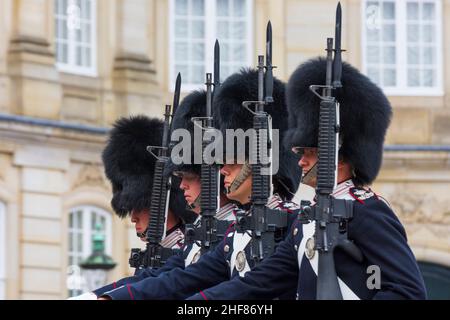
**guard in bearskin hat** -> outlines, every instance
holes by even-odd
[[[107,144],[102,154],[102,158],[105,169],[105,173],[112,186],[113,196],[111,202],[114,212],[121,218],[130,217],[135,226],[137,235],[142,241],[146,241],[146,233],[151,214],[150,210],[154,170],[156,159],[146,150],[147,146],[161,146],[163,130],[163,121],[156,118],[149,118],[145,116],[134,116],[127,118],[122,118],[116,121],[110,133]],[[182,192],[179,187],[179,181],[172,181],[166,225],[166,235],[160,244],[167,248],[180,249],[184,242],[184,224],[193,222],[196,217],[192,212],[186,209],[187,205]],[[95,298],[103,293],[123,284],[138,280],[141,273],[151,272],[146,269],[136,271],[137,276],[123,279],[98,289],[91,293],[82,295],[79,299]]]
[[[340,116],[341,140],[339,151],[340,159],[348,163],[353,182],[358,186],[370,185],[375,179],[380,169],[382,160],[384,138],[389,124],[392,112],[389,102],[380,89],[373,84],[370,80],[345,62],[343,66],[344,71],[342,75],[342,88],[336,88],[334,93],[336,100],[340,102],[342,109]],[[290,113],[289,124],[291,128],[287,133],[285,141],[288,147],[297,147],[298,152],[318,147],[318,132],[319,110],[318,106],[320,102],[318,97],[310,92],[309,87],[311,83],[322,83],[326,69],[326,62],[324,58],[318,58],[305,64],[294,72],[288,85],[287,94],[287,99]],[[303,173],[315,175],[315,169]],[[309,176],[303,177],[308,180]]]
[[[160,146],[162,139],[163,123],[160,119],[143,116],[137,116],[128,118],[122,118],[117,121],[111,131],[109,141],[101,156],[105,167],[105,172],[112,185],[113,195],[111,202],[112,207],[117,215],[122,218],[130,215],[132,222],[136,224],[136,230],[138,237],[145,240],[146,229],[151,215],[149,211],[151,200],[155,159],[146,149],[147,146]],[[175,182],[171,189],[171,195],[167,220],[167,234],[165,239],[170,239],[169,235],[174,232],[182,231],[184,223],[192,223],[193,215],[185,209],[185,204],[182,194],[178,189]],[[177,236],[178,240],[166,245],[171,247],[182,239]]]
[[[103,297],[113,299],[183,299],[203,289],[211,287],[229,279],[243,277],[253,266],[253,261],[249,257],[249,243],[251,239],[245,231],[238,232],[231,227],[224,240],[213,250],[206,253],[195,263],[190,265],[183,270],[179,268],[165,273],[158,278],[146,279],[130,285],[126,288],[119,288],[105,293]],[[253,118],[251,114],[242,107],[242,101],[257,100],[258,86],[258,78],[257,71],[248,69],[235,74],[226,79],[214,95],[213,115],[221,131],[228,129],[248,129],[252,127]],[[290,213],[292,223],[296,217],[294,210],[298,207],[284,199],[291,199],[299,184],[300,178],[300,172],[297,166],[298,157],[290,152],[281,153],[278,173],[274,175],[274,194],[269,200],[266,207]],[[238,202],[242,210],[248,210],[251,206],[250,202],[252,173],[250,168],[244,168],[244,164],[235,163],[234,159],[225,158],[226,162],[221,169],[227,191],[227,197],[231,200]],[[275,79],[273,96],[275,102],[266,110],[272,117],[272,128],[282,131],[287,127],[287,112],[284,97],[284,84],[280,81]],[[284,291],[290,298],[294,298],[295,290]],[[279,241],[287,232],[286,228],[279,232],[280,236]],[[188,170],[185,166],[184,171],[195,172],[193,167]],[[191,125],[186,122],[183,127]],[[244,153],[248,158],[248,150]],[[179,110],[184,109],[181,105]]]
[[[199,215],[201,211],[200,203],[201,191],[201,164],[195,164],[194,152],[191,152],[189,163],[183,163],[176,165],[170,161],[165,174],[173,174],[181,179],[180,187],[183,192],[190,209]],[[191,151],[195,151],[194,142],[194,124],[193,119],[198,118],[205,117],[207,94],[205,90],[192,92],[184,98],[173,119],[172,126],[172,131],[180,129],[187,130],[191,138]],[[220,207],[216,214],[216,219],[227,228],[235,219],[237,206],[225,196],[222,182],[220,192]],[[200,258],[201,252],[201,246],[195,241],[184,248],[184,259],[182,267],[187,266],[195,262]],[[201,223],[200,215],[193,225],[198,231]]]
[[[258,71],[253,69],[247,69],[230,76],[219,89],[214,104],[214,109],[220,129],[224,137],[228,136],[225,131],[230,129],[235,130],[241,129],[247,131],[253,127],[253,114],[242,106],[242,102],[250,100],[255,101],[258,99]],[[247,139],[244,153],[246,161],[242,164],[238,163],[237,155],[234,159],[225,159],[225,164],[222,172],[225,176],[225,182],[229,198],[237,200],[243,204],[248,203],[250,199],[251,189],[247,187],[251,185],[251,168],[248,161],[249,157],[250,147]],[[299,181],[300,177],[296,165],[298,157],[280,146],[279,169],[277,173],[273,176],[274,192],[283,200],[291,200],[299,185]],[[283,139],[288,123],[287,111],[285,101],[285,85],[279,80],[275,78],[273,93],[274,102],[266,106],[265,111],[271,116],[272,122],[272,128],[279,131],[280,141]],[[238,150],[231,152],[225,148],[225,155],[233,154],[238,155]],[[236,177],[228,174],[233,167],[237,172]],[[241,184],[246,184],[247,188],[240,188]],[[245,196],[242,195],[245,189]]]
[[[337,186],[331,195],[337,199],[345,199],[353,201],[353,219],[347,224],[348,237],[360,250],[361,259],[356,259],[339,249],[335,251],[334,258],[341,293],[344,299],[424,299],[426,295],[425,287],[414,256],[407,242],[405,230],[387,202],[368,187],[377,176],[381,166],[384,138],[390,122],[392,109],[387,98],[375,84],[348,63],[342,63],[342,87],[335,89],[334,95],[340,104],[340,143],[337,176]],[[315,222],[307,220],[302,212],[285,241],[279,245],[275,253],[242,278],[236,278],[194,296],[190,299],[271,299],[288,290],[297,289],[297,299],[316,299],[317,290],[318,254],[314,246]],[[323,84],[326,77],[326,59],[317,58],[308,61],[299,66],[292,75],[287,86],[287,99],[289,114],[289,129],[284,139],[286,146],[302,156],[299,163],[304,174],[304,182],[316,188],[317,180],[314,168],[319,160],[317,155],[320,99],[310,90],[310,86]]]
[[[199,91],[193,91],[183,99],[173,119],[172,126],[172,132],[179,129],[187,130],[191,138],[191,153],[189,163],[183,163],[175,165],[171,160],[165,171],[165,174],[172,174],[182,179],[180,187],[184,192],[185,197],[190,209],[196,213],[200,213],[200,198],[201,188],[200,184],[201,164],[196,164],[194,160],[194,125],[193,118],[198,118],[205,117],[206,103],[206,91],[203,90]],[[230,202],[221,191],[221,207]]]

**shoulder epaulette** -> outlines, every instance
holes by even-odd
[[[375,193],[371,190],[370,189],[368,190],[363,188],[357,187],[352,187],[354,188],[350,188],[349,192],[352,197],[357,201],[363,204],[365,203],[365,201],[369,199],[375,197],[377,200],[378,198]]]

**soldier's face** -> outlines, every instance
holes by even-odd
[[[190,205],[192,205],[199,196],[201,191],[201,181],[199,176],[193,173],[188,173],[186,172],[182,174],[182,179],[180,184],[180,188],[184,191],[184,196],[186,200],[186,202]],[[200,209],[201,208],[197,207],[192,210],[197,213],[200,213]]]
[[[227,193],[227,197],[232,200],[235,200],[243,204],[249,203],[251,192],[252,178],[251,173],[238,188],[238,189],[231,192]],[[228,188],[239,174],[243,166],[242,164],[225,164],[220,171],[221,174],[224,175],[224,187]]]
[[[145,209],[140,211],[133,210],[131,214],[131,222],[135,224],[135,227],[136,233],[141,233],[145,231],[148,225],[150,218],[150,214],[149,209]],[[145,236],[140,238],[143,241],[145,241]]]

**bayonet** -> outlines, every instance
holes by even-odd
[[[214,92],[220,85],[220,48],[219,41],[216,39],[214,47]]]
[[[267,25],[266,32],[266,60],[265,85],[265,99],[264,99],[266,104],[271,103],[274,101],[272,96],[273,94],[273,79],[272,52],[272,28],[270,20]]]
[[[172,108],[172,117],[174,116],[178,107],[180,99],[181,83],[181,75],[179,72],[176,79],[176,81],[174,93]]]
[[[342,66],[342,62],[341,51],[342,53],[341,45],[341,41],[342,19],[341,5],[339,1],[336,9],[336,13],[335,36],[335,47],[334,51],[333,70],[333,79],[332,84],[334,88],[338,88],[342,87],[341,80]]]

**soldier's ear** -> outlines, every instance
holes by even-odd
[[[352,164],[350,164],[344,160],[339,160],[338,163],[338,169],[340,173],[341,176],[347,178],[352,178],[353,176],[353,169],[351,165]]]

